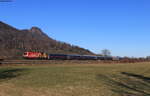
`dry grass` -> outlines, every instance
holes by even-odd
[[[150,87],[150,63],[145,63],[123,64],[77,64],[71,63],[73,64],[60,64],[42,65],[34,66],[36,65],[30,66],[4,66],[0,68],[0,96],[129,96],[150,96],[150,91],[149,93]]]

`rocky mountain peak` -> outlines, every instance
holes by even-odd
[[[41,29],[37,27],[32,27],[30,30],[30,32],[35,33],[37,33],[42,35],[43,33]]]

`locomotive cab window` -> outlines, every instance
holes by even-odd
[[[25,55],[27,55],[26,51],[24,54]]]

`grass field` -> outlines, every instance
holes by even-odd
[[[0,96],[150,96],[150,63],[136,63],[132,64],[57,64],[32,66],[26,65],[28,66],[1,66],[0,69]]]

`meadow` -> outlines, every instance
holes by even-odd
[[[65,64],[54,64],[46,65],[42,64],[35,66],[37,65],[29,65],[7,66],[0,66],[0,96],[150,96],[150,63],[146,63],[114,64],[75,64],[71,63]]]

